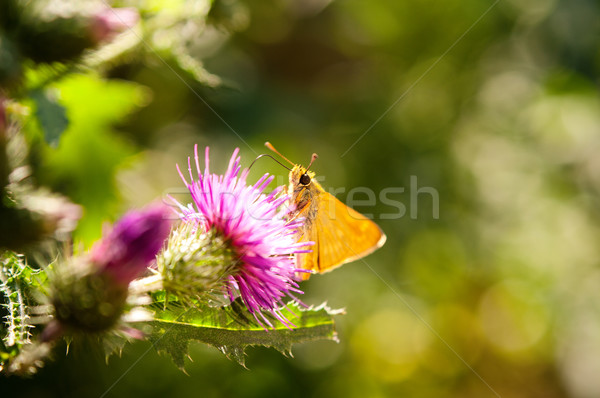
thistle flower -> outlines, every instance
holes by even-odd
[[[126,214],[115,224],[110,232],[93,246],[90,252],[90,259],[103,273],[110,274],[117,283],[127,285],[144,271],[162,247],[170,231],[169,213],[164,206],[154,206],[142,211],[132,211]]]
[[[220,291],[226,294],[232,302],[238,295],[260,324],[259,316],[269,326],[273,326],[263,312],[268,312],[288,327],[290,322],[278,311],[284,304],[282,300],[285,296],[293,297],[292,293],[302,293],[293,279],[296,272],[304,272],[296,268],[294,254],[309,251],[302,248],[313,242],[296,243],[294,235],[302,220],[286,221],[286,210],[283,205],[289,198],[281,193],[282,186],[267,195],[262,192],[274,177],[266,174],[253,185],[245,185],[249,169],[241,170],[239,148],[234,151],[225,175],[211,174],[209,168],[209,147],[205,148],[205,173],[201,173],[197,147],[195,145],[196,181],[192,172],[191,161],[188,157],[189,184],[177,165],[178,171],[192,197],[193,203],[185,206],[176,201],[182,221],[181,227],[171,235],[167,248],[158,258],[159,269],[163,275],[165,288],[177,294],[196,296],[208,291]]]
[[[155,206],[144,210],[129,212],[114,225],[111,231],[92,248],[88,256],[82,256],[72,259],[62,267],[57,267],[51,283],[51,301],[54,311],[55,320],[48,324],[42,336],[43,341],[53,340],[67,328],[74,331],[103,332],[115,327],[125,311],[129,283],[144,272],[162,246],[169,233],[170,224],[164,207]]]

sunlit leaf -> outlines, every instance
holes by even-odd
[[[76,233],[77,237],[88,243],[98,238],[100,234],[99,225],[114,213],[118,203],[118,198],[114,178],[116,171],[133,152],[133,147],[127,140],[115,133],[112,126],[121,121],[129,114],[145,104],[149,93],[141,86],[123,81],[105,80],[95,75],[71,75],[52,86],[60,91],[61,103],[66,107],[69,124],[63,135],[59,146],[55,149],[49,148],[44,153],[45,158],[44,167],[40,172],[40,181],[67,195],[75,202],[84,206],[86,216],[81,220]]]
[[[184,369],[184,357],[188,355],[190,341],[198,341],[216,347],[228,357],[244,365],[245,347],[258,345],[275,348],[285,355],[291,355],[292,344],[323,339],[337,341],[337,335],[335,331],[333,315],[343,314],[343,310],[332,310],[324,304],[317,307],[304,308],[295,302],[288,303],[287,307],[282,309],[282,313],[294,326],[288,327],[273,319],[273,328],[266,329],[259,325],[252,315],[248,313],[239,300],[226,307],[210,307],[206,306],[186,308],[172,304],[165,310],[156,312],[156,320],[151,322],[153,332],[150,338],[157,351],[168,353],[179,368]]]

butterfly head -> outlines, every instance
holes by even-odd
[[[312,171],[308,171],[312,165],[314,161],[318,158],[317,154],[313,153],[309,165],[305,168],[301,166],[296,165],[292,170],[290,174],[290,178],[294,178],[290,182],[296,184],[300,186],[307,187],[311,182],[315,175]],[[294,175],[294,170],[296,172]]]
[[[315,176],[315,173],[300,165],[296,165],[289,174],[289,182],[294,186],[298,186],[305,187],[311,184],[312,180]]]

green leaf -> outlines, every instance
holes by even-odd
[[[22,256],[9,251],[0,253],[0,297],[2,321],[0,328],[1,335],[0,354],[0,369],[19,355],[24,346],[31,344],[30,337],[30,331],[33,327],[30,322],[29,307],[30,303],[29,294],[29,289],[40,284],[40,279],[45,279],[42,270],[36,270],[30,267],[23,261]]]
[[[67,129],[69,121],[66,115],[66,111],[65,107],[59,104],[55,96],[48,90],[37,90],[32,92],[31,96],[36,105],[36,117],[37,117],[44,134],[45,139],[48,144],[55,147],[58,143],[61,135]]]
[[[115,177],[119,168],[124,166],[129,156],[134,153],[134,148],[129,140],[117,133],[112,126],[120,122],[134,111],[145,105],[149,97],[149,91],[138,84],[114,80],[105,80],[94,74],[72,74],[51,86],[60,91],[61,103],[66,107],[69,124],[60,141],[58,148],[45,148],[42,155],[41,163],[44,167],[39,170],[38,181],[66,195],[73,201],[83,206],[86,216],[79,222],[74,238],[83,241],[86,246],[100,237],[100,224],[115,215],[119,206],[119,200]]]
[[[295,302],[290,302],[280,312],[294,325],[289,328],[282,324],[270,315],[265,315],[272,320],[273,328],[265,329],[259,324],[238,299],[229,306],[223,307],[212,307],[206,306],[185,308],[177,304],[171,304],[164,310],[157,311],[154,321],[149,323],[154,327],[150,338],[156,350],[170,355],[177,366],[184,371],[184,358],[188,355],[189,343],[194,340],[216,347],[229,358],[235,360],[244,367],[245,347],[257,345],[274,348],[286,355],[291,355],[292,344],[323,339],[337,341],[337,335],[335,331],[333,315],[343,314],[343,310],[332,310],[324,304],[317,307],[304,308]]]

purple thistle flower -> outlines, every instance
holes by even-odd
[[[144,272],[163,246],[170,231],[169,211],[165,205],[155,205],[142,210],[130,211],[117,221],[109,232],[91,248],[88,255],[71,258],[51,274],[50,301],[53,307],[55,322],[48,324],[42,337],[43,341],[53,341],[66,331],[102,333],[120,327],[128,307],[127,301],[130,294],[129,283]]]
[[[90,259],[99,269],[103,273],[109,274],[119,283],[127,285],[144,271],[162,247],[170,231],[171,224],[168,218],[169,214],[168,209],[161,205],[155,205],[142,210],[128,212],[119,220],[114,225],[108,234],[94,245],[90,251]]]
[[[290,323],[278,310],[284,305],[282,298],[286,296],[293,298],[292,293],[302,293],[294,279],[295,272],[307,272],[296,267],[294,254],[308,252],[304,248],[313,242],[296,242],[295,235],[303,220],[298,219],[291,221],[286,220],[287,209],[283,205],[289,197],[280,193],[284,187],[279,187],[268,195],[264,194],[264,190],[274,177],[266,174],[253,185],[245,185],[249,170],[242,170],[240,164],[239,149],[234,150],[225,175],[211,174],[209,168],[209,147],[205,151],[205,173],[201,173],[197,144],[194,149],[197,175],[197,181],[194,177],[190,158],[188,158],[189,184],[177,165],[178,171],[193,199],[193,205],[184,206],[178,203],[181,217],[184,223],[191,223],[204,232],[214,231],[221,236],[234,254],[234,265],[228,275],[224,289],[232,302],[238,294],[248,309],[260,324],[259,315],[268,326],[273,326],[261,311],[267,311],[284,324],[290,327]]]

